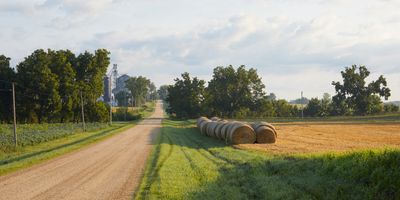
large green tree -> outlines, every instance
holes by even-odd
[[[337,114],[352,114],[352,113],[361,115],[370,114],[376,112],[382,107],[380,98],[383,97],[387,100],[390,95],[390,90],[387,86],[386,79],[382,75],[378,77],[378,79],[367,84],[365,79],[370,75],[370,71],[364,66],[359,66],[353,65],[350,67],[346,67],[344,71],[340,71],[343,79],[343,83],[333,81],[332,84],[335,88],[337,94],[333,98],[334,112]]]
[[[70,59],[74,59],[75,55],[71,51],[67,50],[60,50],[58,51],[48,50],[50,61],[49,67],[54,74],[56,74],[59,82],[59,86],[58,90],[61,100],[61,109],[59,113],[60,122],[62,123],[70,120],[73,116],[73,102],[79,102],[78,93],[78,88],[75,80],[76,74]]]
[[[0,122],[4,121],[6,122],[10,122],[12,118],[12,103],[11,82],[15,81],[15,74],[14,70],[10,67],[10,58],[7,57],[3,55],[0,55]]]
[[[202,108],[201,103],[203,102],[204,86],[205,82],[203,80],[199,80],[197,77],[191,78],[188,72],[181,74],[182,79],[177,78],[173,81],[176,83],[168,88],[168,95],[166,101],[168,104],[167,112],[175,115],[179,118],[193,118],[197,117],[201,115]]]
[[[17,99],[20,116],[27,122],[36,122],[53,121],[57,115],[61,108],[61,99],[58,92],[59,84],[57,75],[52,72],[49,66],[51,62],[47,53],[44,50],[40,49],[35,51],[23,61],[17,65],[18,79],[18,88],[17,93],[20,98]]]
[[[206,104],[208,109],[210,107],[209,114],[221,116],[227,116],[232,117],[240,112],[241,116],[244,110],[255,111],[257,109],[257,101],[263,98],[265,94],[264,90],[265,86],[262,82],[255,69],[251,68],[248,71],[243,64],[235,70],[234,66],[222,67],[216,67],[214,70],[213,77],[209,82],[205,95],[206,95]]]
[[[97,100],[103,92],[103,79],[107,71],[107,69],[110,63],[110,59],[109,54],[111,53],[104,49],[99,49],[93,54],[87,51],[77,56],[75,63],[73,66],[76,74],[76,78],[78,93],[82,93],[82,96],[84,100],[85,108],[85,112],[92,113],[87,115],[87,119],[90,121],[95,121],[100,116],[105,116],[105,109],[101,109],[106,105],[102,105],[102,103],[98,103]],[[81,113],[80,109],[81,105],[81,100],[74,102],[73,106],[74,114],[74,121],[79,121]],[[99,109],[94,109],[91,107],[99,107]],[[104,121],[107,119],[101,119]]]

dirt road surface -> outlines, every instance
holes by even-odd
[[[151,149],[153,137],[160,131],[163,114],[161,102],[158,102],[154,114],[149,118],[144,120],[138,125],[99,143],[94,144],[77,151],[62,156],[24,170],[0,177],[0,199],[10,200],[31,199],[131,199],[134,191],[138,185],[144,169],[148,155]]]

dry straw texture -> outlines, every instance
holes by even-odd
[[[275,135],[275,137],[277,137],[277,133],[275,128],[272,124],[265,122],[258,122],[251,124],[251,125],[255,131],[258,127],[263,126],[264,126],[268,127],[273,130],[273,131]]]
[[[259,143],[275,143],[276,141],[276,136],[274,131],[270,128],[266,126],[260,126],[255,130],[256,134],[256,142]]]
[[[201,117],[197,120],[197,124],[202,134],[222,140],[234,144],[250,144],[255,142],[260,143],[275,143],[277,136],[276,129],[270,124],[266,122],[257,122],[250,125],[242,122],[234,121],[228,122],[230,121],[223,120],[217,117],[212,117],[211,120],[205,117]]]
[[[254,131],[251,126],[248,125],[243,123],[238,122],[231,125],[228,132],[227,139],[230,143],[235,144],[247,144],[254,143],[256,140],[256,136]]]

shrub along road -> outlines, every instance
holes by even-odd
[[[92,145],[41,164],[4,176],[0,177],[0,199],[132,199],[132,194],[140,180],[142,172],[152,145],[152,141],[155,135],[160,131],[163,114],[161,103],[158,102],[154,114],[148,119],[144,120],[136,126],[99,143]]]

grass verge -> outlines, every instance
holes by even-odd
[[[89,144],[97,142],[129,128],[133,126],[136,123],[114,123],[113,125],[101,130],[85,132],[78,133],[71,135],[58,139],[46,142],[41,143],[33,146],[29,146],[17,148],[15,152],[9,153],[0,153],[0,175],[3,175],[19,169],[25,168],[43,161],[48,160],[55,157],[78,149]]]
[[[256,151],[251,151],[233,148],[217,140],[200,135],[194,125],[192,121],[178,121],[164,120],[162,132],[157,140],[148,162],[144,176],[136,194],[135,199],[395,199],[400,197],[400,171],[398,167],[400,160],[400,150],[394,149],[361,151],[345,153],[336,153],[289,155],[273,155]]]

